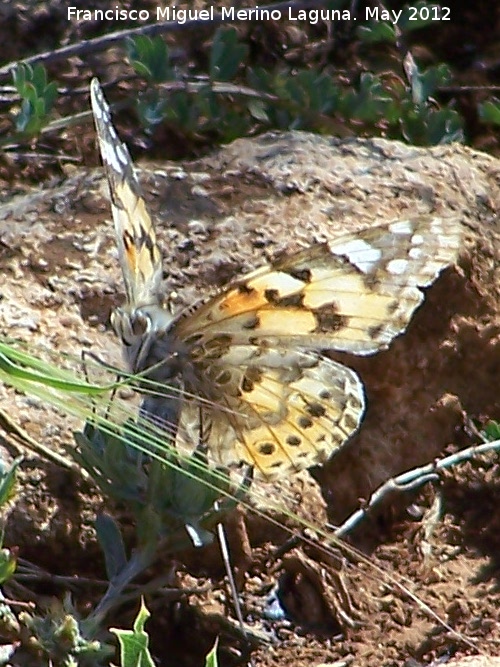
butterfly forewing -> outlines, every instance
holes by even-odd
[[[127,147],[118,137],[111,121],[110,112],[97,79],[93,79],[91,86],[91,100],[93,113],[102,160],[108,181],[119,256],[125,285],[128,306],[135,308],[146,305],[159,304],[158,296],[162,275],[162,257],[157,245],[154,228],[145,204]]]
[[[433,282],[441,270],[455,260],[460,244],[460,230],[458,222],[428,215],[363,230],[356,234],[343,236],[332,242],[305,250],[271,266],[261,268],[238,281],[221,295],[200,307],[195,316],[178,323],[179,336],[188,336],[193,333],[209,338],[216,332],[231,334],[237,342],[269,339],[281,345],[303,345],[315,349],[331,349],[359,354],[369,354],[387,346],[393,338],[405,330],[415,310],[425,297],[421,289]]]
[[[117,138],[98,82],[92,82],[92,100],[102,155],[109,183],[120,258],[126,286],[128,309],[119,310],[117,331],[128,348],[128,362],[133,371],[151,368],[150,375],[164,387],[156,395],[145,398],[142,409],[157,421],[166,420],[170,432],[177,430],[177,447],[190,450],[203,440],[214,463],[227,466],[249,463],[257,475],[269,480],[323,462],[357,430],[364,412],[363,385],[354,371],[321,355],[324,348],[367,355],[385,347],[407,327],[413,313],[424,298],[421,288],[431,284],[441,270],[455,261],[460,243],[460,225],[456,220],[422,216],[370,228],[303,251],[252,272],[228,285],[219,294],[189,309],[171,322],[157,298],[161,277],[161,260],[152,225],[139,189],[127,149]],[[172,398],[167,389],[174,384],[181,391]]]

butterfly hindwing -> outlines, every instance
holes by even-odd
[[[187,402],[184,406],[178,443],[191,442],[198,438],[197,425],[202,421],[209,424],[209,440],[212,457],[219,465],[230,465],[236,462],[244,462],[254,467],[254,476],[270,480],[291,472],[322,463],[356,431],[363,416],[365,404],[362,384],[355,372],[336,362],[305,350],[270,348],[264,350],[259,346],[240,346],[234,345],[219,360],[213,362],[206,378],[206,388],[201,380],[197,388],[206,398],[213,397],[215,406],[208,410],[194,401]],[[203,420],[199,416],[199,410],[205,414]]]

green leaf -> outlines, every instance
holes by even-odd
[[[7,472],[5,472],[3,463],[1,464],[0,481],[0,509],[15,496],[16,474],[19,466],[23,459],[23,457],[19,455],[13,462]]]
[[[126,43],[127,56],[132,66],[137,73],[153,83],[160,83],[173,79],[173,71],[169,63],[169,54],[168,47],[160,35],[153,38],[144,35],[140,35],[133,38],[127,38]]]
[[[118,525],[113,518],[105,514],[100,514],[96,517],[95,526],[98,541],[105,556],[106,572],[110,581],[123,571],[127,563],[127,559],[123,540]]]
[[[492,442],[500,439],[500,423],[496,421],[490,420],[481,431],[481,434],[486,442]]]
[[[12,577],[16,569],[17,562],[15,557],[9,549],[5,548],[0,549],[0,584],[2,584]]]
[[[60,389],[64,391],[95,395],[103,394],[109,390],[120,385],[114,384],[105,387],[100,387],[84,382],[75,381],[73,374],[53,364],[49,364],[21,351],[6,343],[0,342],[0,370],[11,376],[25,381],[37,383],[50,387]]]
[[[224,81],[232,80],[241,64],[248,54],[248,46],[238,42],[237,31],[233,28],[219,28],[215,34],[210,54],[209,75],[211,80]]]
[[[37,653],[38,659],[35,663],[43,665],[58,665],[66,667],[90,665],[97,667],[109,663],[109,657],[114,651],[109,645],[103,644],[97,640],[88,638],[84,629],[85,623],[80,622],[68,595],[62,605],[58,603],[52,604],[45,612],[43,616],[32,615],[27,612],[19,613],[19,620],[25,628],[22,634],[28,629],[30,645]]]
[[[14,84],[21,98],[21,110],[15,120],[17,130],[30,136],[36,135],[47,122],[48,115],[54,104],[57,94],[57,85],[53,82],[47,85],[47,74],[45,69],[40,63],[34,68],[22,63],[13,71],[13,78]]]
[[[374,21],[365,26],[360,26],[357,30],[358,37],[364,42],[368,44],[383,42],[396,43],[396,33],[394,25],[388,23],[384,21]]]
[[[432,97],[437,89],[442,86],[450,84],[451,78],[451,72],[449,68],[446,64],[442,63],[441,64],[423,71],[416,69],[413,76],[412,82],[412,89],[413,99],[416,104],[423,104]]]
[[[160,535],[162,528],[162,518],[156,509],[150,505],[146,505],[137,516],[137,540],[142,549],[148,552],[154,552],[159,542]]]
[[[20,113],[16,116],[16,129],[20,132],[30,134],[34,122],[36,123],[35,117],[31,102],[26,98],[22,101]],[[7,364],[9,363],[0,352],[0,368],[7,371]]]
[[[30,69],[32,71],[29,65],[21,64],[14,68],[12,75],[14,84],[20,96],[24,98],[24,90],[25,88],[27,75]]]
[[[53,107],[58,93],[57,88],[57,84],[54,82],[50,82],[45,89],[44,94],[44,98],[47,110],[50,111]]]
[[[401,119],[402,132],[406,140],[415,145],[434,145],[445,144],[457,141],[462,142],[464,138],[462,117],[455,111],[447,108],[437,110],[408,103],[403,106],[403,113]]]
[[[135,620],[132,631],[114,628],[109,629],[117,636],[120,648],[120,667],[155,667],[153,660],[149,651],[149,638],[144,629],[145,624],[151,614],[147,609],[143,600],[141,600],[141,608]]]
[[[211,650],[207,655],[205,661],[205,667],[218,667],[217,653],[218,643],[218,638],[217,638],[212,649]]]
[[[43,97],[39,97],[34,100],[33,107],[34,113],[38,119],[43,119],[46,114],[46,108],[45,101]]]
[[[252,117],[259,121],[263,123],[268,124],[270,121],[269,117],[266,111],[266,104],[264,100],[256,99],[251,99],[247,104],[248,110]]]
[[[163,121],[166,115],[170,102],[167,96],[156,89],[151,88],[144,93],[140,98],[137,104],[136,108],[141,124],[147,132],[151,132],[155,127]]]
[[[38,95],[42,95],[47,85],[47,74],[45,69],[42,64],[37,64],[32,71],[32,75],[31,80]]]
[[[253,68],[249,67],[246,72],[246,76],[249,86],[263,92],[270,93],[275,92],[274,79],[273,75],[266,69],[259,67]]]
[[[478,105],[479,116],[483,122],[492,124],[496,125],[500,125],[500,101],[493,97],[493,100],[487,101]]]
[[[144,442],[133,442],[134,432],[130,425],[126,423],[121,430],[112,425],[102,424],[99,428],[92,423],[88,421],[85,426],[83,433],[77,432],[73,433],[77,446],[73,453],[73,457],[89,474],[104,494],[118,501],[131,503],[132,508],[142,507],[146,478],[142,463],[144,456]]]
[[[392,99],[382,85],[379,78],[370,73],[366,72],[361,75],[358,91],[349,91],[342,99],[340,105],[341,111],[347,118],[360,120],[374,124],[381,118],[386,118],[391,111],[394,104]]]

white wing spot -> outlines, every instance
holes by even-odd
[[[395,259],[388,262],[387,267],[386,266],[388,272],[392,274],[399,275],[403,274],[407,271],[408,265],[408,261],[405,259]]]
[[[97,106],[93,108],[93,112],[96,117],[102,120],[105,116],[105,110],[101,107],[103,106]],[[100,98],[98,101],[101,102]]]
[[[446,266],[446,265],[441,262],[437,261],[429,261],[426,265],[426,269],[428,273],[432,275],[433,278],[436,278]]]
[[[414,245],[422,245],[424,242],[424,237],[420,234],[414,234],[411,238],[411,243]]]
[[[128,158],[128,154],[126,150],[123,145],[124,144],[120,144],[116,146],[116,152],[119,160],[122,164],[126,166],[129,162]]]
[[[117,172],[122,172],[122,167],[127,165],[128,163],[127,153],[121,144],[118,143],[114,145],[106,144],[104,147],[103,154],[105,154],[106,162]]]
[[[433,218],[431,222],[430,228],[433,233],[437,235],[442,234],[444,233],[442,222],[440,218]]]
[[[424,255],[423,249],[416,247],[410,249],[409,253],[409,257],[413,259],[417,260],[421,259]]]
[[[414,230],[414,224],[409,220],[402,220],[393,223],[389,225],[389,230],[395,234],[411,234]]]
[[[332,252],[336,255],[341,255],[345,256],[364,273],[368,273],[380,260],[382,256],[382,251],[361,239],[353,239],[342,244],[335,244]]]

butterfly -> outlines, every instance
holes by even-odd
[[[213,464],[228,467],[249,464],[255,476],[269,481],[324,462],[358,430],[366,409],[363,383],[354,371],[324,355],[329,350],[367,356],[387,347],[394,338],[404,332],[424,296],[422,289],[432,284],[443,269],[455,262],[461,246],[461,227],[458,219],[424,215],[374,226],[304,250],[239,277],[211,297],[174,316],[161,303],[162,258],[153,226],[126,145],[119,140],[97,78],[91,82],[91,101],[102,160],[108,182],[120,262],[125,285],[126,304],[112,312],[111,323],[122,344],[130,372],[144,374],[161,386],[161,392],[144,396],[142,411],[160,422],[175,425],[176,445],[182,451],[203,439]]]

